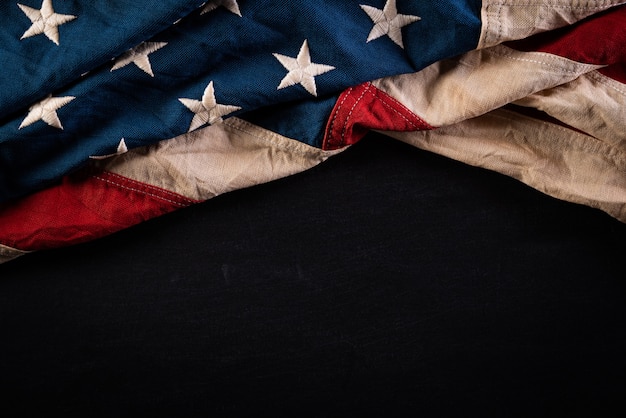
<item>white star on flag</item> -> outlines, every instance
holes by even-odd
[[[282,79],[277,89],[281,89],[298,84],[301,84],[312,96],[317,96],[315,77],[335,69],[335,67],[327,65],[312,63],[308,43],[306,39],[302,45],[300,50],[296,58],[289,57],[281,54],[275,53],[273,55],[288,71],[287,75]]]
[[[215,97],[213,82],[212,80],[206,88],[201,101],[184,98],[179,98],[179,101],[191,111],[195,114],[189,128],[189,132],[206,124],[213,124],[222,121],[222,117],[241,109],[241,107],[228,105],[218,104]]]
[[[125,142],[125,138],[122,138],[119,143],[116,152],[111,154],[105,155],[95,156],[91,156],[88,158],[92,159],[97,160],[102,160],[106,159],[123,154],[127,152],[128,152],[128,148]]]
[[[55,13],[52,4],[52,0],[43,0],[43,2],[40,10],[29,7],[18,3],[18,6],[32,22],[31,27],[24,33],[20,39],[23,39],[44,33],[43,34],[57,45],[59,45],[59,37],[58,26],[66,23],[77,18],[78,16],[61,14]]]
[[[237,0],[212,0],[207,3],[202,10],[200,14],[204,14],[214,10],[221,6],[225,7],[229,11],[241,17],[242,15],[238,5]]]
[[[143,71],[152,77],[154,76],[149,58],[150,54],[162,48],[168,44],[164,42],[144,42],[129,50],[117,58],[114,65],[111,70],[112,71],[119,69],[133,63]]]
[[[49,95],[47,98],[30,107],[29,112],[18,128],[21,129],[26,127],[40,120],[42,120],[51,126],[60,129],[64,129],[57,114],[57,110],[64,106],[76,98],[74,96],[56,97]]]
[[[396,0],[387,0],[383,10],[378,9],[374,7],[366,5],[359,5],[368,15],[373,22],[374,26],[371,31],[367,39],[367,43],[371,41],[386,35],[395,43],[399,46],[404,49],[401,28],[422,19],[418,16],[398,14],[396,4]]]

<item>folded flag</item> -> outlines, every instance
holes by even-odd
[[[625,110],[626,82],[626,10],[620,1],[559,1],[521,5],[514,1],[450,0],[430,3],[393,0],[292,1],[278,5],[267,0],[163,1],[117,0],[95,5],[83,1],[25,0],[16,4],[2,4],[0,58],[6,70],[0,76],[0,259],[9,259],[26,252],[83,242],[228,191],[264,182],[307,169],[358,141],[369,130],[376,129],[425,149],[508,174],[556,197],[595,206],[626,222]]]

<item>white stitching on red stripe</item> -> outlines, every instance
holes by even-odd
[[[377,97],[383,105],[384,106],[394,112],[402,118],[411,126],[416,130],[419,130],[419,128],[416,124],[395,108],[388,103],[387,104],[386,99],[383,95],[383,97]],[[375,93],[371,94],[375,96],[376,98]]]
[[[126,186],[120,183],[114,182],[114,181],[97,176],[94,176],[95,179],[102,181],[109,184],[114,185],[123,189],[136,192],[148,196],[176,205],[180,207],[186,207],[187,205],[183,203],[168,199],[142,190]],[[188,200],[190,204],[195,202]]]
[[[384,106],[393,111],[402,117],[406,122],[412,126],[417,130],[422,129],[413,122],[409,119],[402,113],[390,104],[385,101],[390,100],[398,106],[405,108],[407,107],[401,103],[401,102],[392,96],[384,92],[383,91],[384,95],[380,96],[376,96],[381,102]],[[407,111],[411,113],[425,125],[431,128],[435,128],[412,112],[412,111],[407,108]]]
[[[328,139],[332,139],[332,134],[334,129],[334,127],[337,117],[339,114],[343,105],[354,89],[354,87],[350,87],[345,93],[344,91],[344,95],[335,112],[334,113],[333,118],[330,124],[329,129],[329,134],[331,138]]]
[[[341,138],[341,144],[342,146],[345,142],[345,135],[347,131],[348,123],[352,116],[356,107],[360,102],[368,91],[370,90],[372,86],[372,82],[367,82],[367,86],[360,96],[353,105],[346,118],[344,124],[342,131]]]
[[[130,182],[134,183],[138,183],[142,185],[142,187],[148,188],[164,194],[169,195],[182,201],[186,201],[192,204],[197,202],[193,200],[179,194],[147,183],[139,182],[135,180],[106,170],[105,175],[115,177],[121,180]]]

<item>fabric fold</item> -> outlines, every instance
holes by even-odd
[[[6,112],[0,118],[0,262],[34,251],[89,241],[230,191],[259,184],[307,170],[357,142],[372,129],[418,147],[511,176],[551,196],[595,207],[626,223],[626,83],[626,8],[621,1],[533,0],[449,1],[425,4],[400,0],[294,1],[278,6],[269,0],[160,3],[153,15],[131,22],[141,3],[126,7],[123,0],[89,8],[80,1],[26,0],[18,4],[0,6],[12,20],[0,28],[0,38],[6,41],[0,55],[23,77],[16,81],[0,78]],[[121,25],[119,33],[90,57],[84,50],[90,42],[103,41],[107,32],[88,33],[114,21]],[[90,70],[77,75],[84,62],[92,62]],[[67,73],[61,68],[64,60],[73,63]],[[56,66],[47,71],[39,66],[52,61]],[[21,82],[27,85],[23,95],[16,91]],[[32,18],[44,26],[32,29]],[[93,19],[97,21],[91,29],[84,26]],[[117,55],[102,61],[113,50]]]

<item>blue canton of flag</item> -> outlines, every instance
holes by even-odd
[[[480,1],[415,2],[395,0],[333,0],[319,1],[295,0],[279,4],[270,0],[168,1],[114,0],[103,4],[74,0],[23,0],[19,3],[3,3],[0,7],[3,23],[0,30],[0,62],[4,63],[0,81],[0,201],[11,199],[42,187],[85,164],[91,158],[100,158],[176,136],[236,115],[319,148],[326,119],[339,93],[351,86],[385,76],[413,72],[439,60],[476,48],[480,31]],[[305,120],[287,116],[304,112],[311,116]]]

